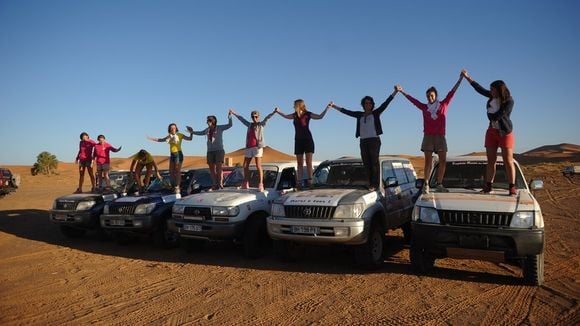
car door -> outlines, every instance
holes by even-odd
[[[381,163],[382,178],[384,186],[384,192],[383,205],[385,208],[385,212],[388,228],[393,228],[399,225],[399,221],[401,220],[401,211],[402,207],[401,202],[400,189],[394,167],[393,166],[393,162],[389,160],[386,160]],[[398,182],[389,186],[386,182],[394,179]]]

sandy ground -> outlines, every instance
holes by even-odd
[[[314,248],[298,263],[281,263],[271,253],[258,261],[245,259],[239,246],[227,243],[212,243],[199,253],[187,254],[181,249],[161,250],[144,241],[125,246],[98,240],[94,234],[74,241],[63,237],[56,225],[49,222],[47,211],[55,197],[72,192],[76,188],[77,176],[74,167],[63,165],[60,175],[31,177],[25,167],[12,167],[13,172],[22,174],[22,185],[18,191],[0,199],[0,324],[50,325],[65,324],[329,324],[481,324],[488,325],[511,324],[546,324],[579,325],[580,273],[580,200],[579,177],[570,179],[561,176],[562,163],[538,163],[524,167],[526,177],[543,177],[546,189],[536,193],[544,214],[546,228],[545,283],[540,287],[521,285],[521,269],[509,265],[478,261],[445,259],[437,261],[435,274],[427,276],[413,274],[409,261],[409,251],[397,230],[388,236],[389,255],[382,268],[374,272],[361,272],[354,265],[346,248]],[[414,163],[420,169],[422,163]]]

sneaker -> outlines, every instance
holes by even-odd
[[[264,189],[263,183],[259,183],[258,185],[258,189],[261,193],[262,191],[263,193]]]
[[[374,192],[376,189],[376,188],[371,186],[371,187],[368,188],[370,192]]]
[[[445,188],[442,184],[437,184],[436,190],[438,191],[436,192],[442,192],[446,193],[450,191],[449,190]]]
[[[422,193],[425,194],[429,194],[429,187],[428,185],[424,185],[423,190],[422,188]]]
[[[176,194],[180,194],[180,187],[175,187],[175,192]]]
[[[516,184],[510,184],[509,187],[509,195],[516,195],[517,193],[517,189],[515,185]]]
[[[484,193],[490,193],[492,189],[492,183],[490,182],[485,182],[487,183],[483,186],[482,191]]]

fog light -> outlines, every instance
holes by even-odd
[[[280,229],[280,225],[270,224],[270,228],[271,232],[276,233],[281,233]]]
[[[142,227],[143,225],[143,221],[139,220],[134,220],[133,223],[134,227]]]
[[[335,227],[334,230],[334,235],[338,237],[344,237],[349,236],[350,230],[348,227]]]
[[[222,218],[214,217],[214,220],[217,222],[225,222],[225,223],[229,222],[229,219],[227,218]]]

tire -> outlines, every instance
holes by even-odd
[[[205,240],[198,239],[180,238],[179,240],[180,244],[187,253],[197,252],[202,250],[205,243]]]
[[[427,273],[433,270],[434,266],[435,260],[434,256],[429,253],[423,248],[416,245],[412,240],[410,250],[410,258],[411,264],[414,270],[420,273]]]
[[[243,239],[244,250],[244,254],[249,258],[259,258],[264,256],[271,242],[268,236],[267,231],[266,220],[264,216],[250,216],[245,224]]]
[[[69,226],[63,225],[61,225],[60,228],[63,235],[68,238],[80,238],[84,236],[87,230],[75,228]]]
[[[523,276],[524,280],[527,284],[532,285],[539,286],[543,284],[544,278],[544,253],[539,253],[541,254],[528,256],[524,259],[523,266]]]
[[[412,230],[411,223],[409,222],[405,222],[401,227],[401,228],[403,232],[404,241],[406,244],[410,244],[412,240]]]
[[[154,245],[159,248],[165,249],[169,249],[177,246],[178,242],[175,234],[174,234],[168,230],[166,225],[166,221],[163,221],[153,233],[153,237]]]
[[[290,241],[284,240],[273,240],[273,249],[275,254],[281,261],[288,262],[295,262],[301,259],[304,253],[304,247]]]
[[[376,270],[384,263],[384,255],[385,235],[379,223],[376,220],[372,222],[367,238],[367,242],[355,248],[355,262],[361,267],[366,270]]]

